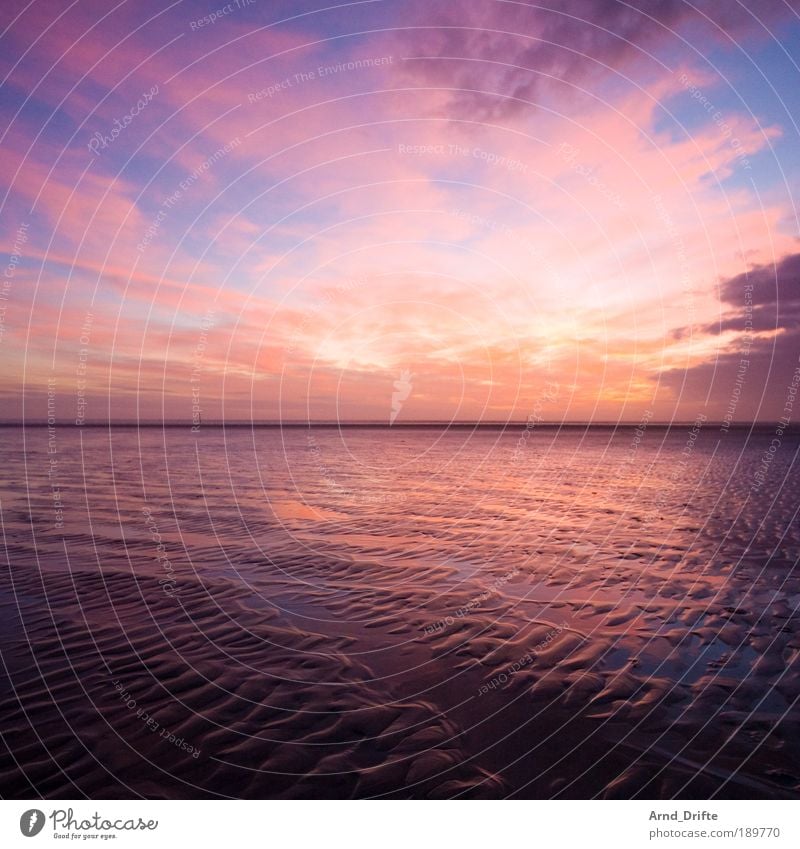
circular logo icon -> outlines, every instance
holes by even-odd
[[[35,809],[30,809],[22,814],[20,818],[20,829],[23,835],[30,837],[38,835],[44,827],[45,821],[45,815],[41,810]]]

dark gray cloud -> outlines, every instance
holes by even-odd
[[[724,302],[737,305],[742,302],[746,288],[752,286],[752,302],[757,305],[768,306],[797,306],[800,302],[800,252],[785,257],[777,263],[760,265],[730,279],[721,285],[721,297]]]
[[[715,359],[688,369],[674,369],[662,375],[662,382],[687,402],[701,408],[708,402],[709,417],[722,419],[731,406],[735,407],[734,422],[754,419],[775,420],[782,414],[789,384],[800,360],[800,252],[785,257],[775,263],[760,265],[724,281],[720,287],[722,310],[720,321],[693,330],[707,336],[733,332],[737,334]],[[800,423],[800,399],[793,418]],[[688,328],[675,335],[688,336]]]
[[[731,331],[737,332],[793,331],[800,328],[800,253],[788,255],[776,263],[760,265],[723,282],[720,287],[720,299],[724,308],[719,321],[700,328],[703,333],[719,334]]]

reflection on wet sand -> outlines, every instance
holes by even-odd
[[[800,690],[798,483],[789,475],[797,439],[788,435],[757,498],[751,489],[766,435],[697,433],[689,463],[680,463],[687,435],[650,426],[630,459],[633,429],[540,430],[515,459],[516,433],[318,429],[311,452],[304,432],[205,429],[195,437],[179,430],[87,431],[59,436],[63,528],[55,527],[44,430],[28,430],[28,491],[3,488],[6,565],[2,573],[3,697],[0,712],[6,736],[0,767],[0,791],[6,796],[436,797],[796,797],[800,792],[800,730],[795,707]],[[10,480],[25,480],[17,431],[8,429],[4,461]]]

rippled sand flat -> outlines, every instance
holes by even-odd
[[[800,671],[798,478],[792,465],[798,437],[786,435],[765,483],[754,492],[754,473],[772,434],[705,428],[685,461],[686,428],[650,428],[633,453],[631,429],[540,429],[519,446],[520,431],[357,430],[141,429],[63,429],[50,455],[46,429],[4,429],[2,507],[0,722],[0,795],[7,797],[535,797],[797,797],[800,793]]]

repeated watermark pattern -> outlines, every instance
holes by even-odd
[[[56,378],[48,378],[47,385],[47,443],[48,465],[48,478],[54,518],[54,530],[64,530],[64,504],[60,481],[59,460],[58,456],[59,450],[56,429],[57,422],[56,414],[57,383]]]
[[[289,89],[343,73],[364,69],[388,66],[393,63],[393,55],[365,58],[319,66],[315,69],[311,69],[294,73],[258,90],[247,94],[247,103],[253,104],[266,99],[270,99],[276,95]]]
[[[794,370],[792,377],[786,388],[786,393],[782,413],[776,425],[773,438],[759,460],[758,466],[753,475],[753,481],[750,488],[751,494],[757,494],[766,481],[769,474],[776,454],[781,447],[786,430],[791,424],[794,405],[800,385],[800,364]]]
[[[743,318],[744,316],[743,331],[740,337],[741,341],[740,357],[730,399],[724,414],[720,429],[722,433],[727,433],[733,421],[741,396],[750,364],[750,353],[754,339],[753,326],[753,284],[745,284],[744,289]]]
[[[678,275],[682,293],[686,300],[687,323],[690,329],[694,327],[696,320],[696,295],[689,264],[685,241],[673,217],[667,209],[661,195],[655,193],[651,198],[659,220],[663,225],[669,237],[674,254],[677,259]]]
[[[547,380],[543,390],[535,402],[532,412],[528,415],[525,426],[515,445],[511,460],[515,465],[521,461],[524,451],[537,425],[544,421],[542,414],[545,403],[555,403],[559,398],[560,382]]]
[[[559,145],[557,152],[559,157],[569,165],[572,172],[581,176],[600,193],[603,198],[616,208],[621,210],[625,209],[625,204],[619,193],[612,190],[596,173],[597,169],[587,165],[581,160],[581,152],[579,148],[569,143],[564,142]]]
[[[454,157],[471,158],[492,166],[505,169],[513,173],[527,173],[529,165],[518,159],[505,156],[496,152],[486,150],[478,146],[467,146],[456,143],[424,144],[415,144],[401,143],[396,147],[399,154],[409,156],[444,155]]]
[[[154,84],[148,91],[144,92],[134,106],[121,118],[116,118],[113,123],[113,127],[108,133],[96,132],[87,144],[88,149],[99,157],[101,149],[104,150],[114,143],[125,129],[132,124],[135,118],[142,113],[147,106],[159,93],[159,84]]]
[[[518,672],[535,661],[537,654],[550,646],[567,627],[568,623],[564,622],[554,628],[529,652],[510,664],[500,673],[492,678],[478,689],[478,695],[482,696],[490,691],[508,684]]]
[[[342,296],[361,289],[369,284],[369,277],[362,277],[355,279],[346,279],[339,281],[333,286],[324,290],[321,296],[316,297],[312,303],[303,309],[301,318],[292,331],[288,344],[285,349],[287,356],[296,352],[299,341],[314,327],[316,322],[323,313],[342,300]]]
[[[309,430],[306,438],[307,448],[311,461],[311,465],[327,489],[330,496],[347,502],[354,505],[375,506],[404,503],[408,498],[407,493],[390,490],[382,491],[371,491],[365,488],[359,489],[344,485],[337,480],[336,473],[324,462],[322,450],[313,432]]]
[[[118,692],[118,696],[128,709],[136,712],[136,715],[152,733],[158,732],[158,736],[196,759],[200,756],[201,750],[188,743],[185,739],[176,735],[162,725],[142,707],[138,706],[136,699],[130,694],[124,684],[120,680],[116,679],[111,682]]]
[[[510,227],[504,223],[461,208],[455,208],[448,211],[451,215],[483,230],[502,235],[523,249],[530,258],[534,260],[537,273],[537,277],[545,277],[550,284],[559,279],[559,272],[555,266],[540,246],[529,239],[522,238]]]
[[[214,311],[208,310],[202,318],[200,326],[200,333],[193,354],[190,378],[191,402],[191,433],[199,433],[202,422],[202,415],[201,394],[200,390],[202,369],[208,342],[208,332],[214,325]]]
[[[747,156],[742,142],[734,133],[733,129],[725,119],[722,112],[716,108],[714,104],[707,96],[700,87],[693,83],[685,73],[681,73],[679,79],[683,86],[690,94],[692,99],[698,103],[710,116],[715,125],[720,129],[724,138],[728,141],[738,160],[745,170],[751,170],[751,164]]]
[[[520,570],[516,568],[493,581],[489,588],[474,596],[464,605],[456,610],[454,616],[449,615],[433,623],[426,625],[421,629],[426,636],[441,633],[454,624],[458,620],[462,619],[479,608],[488,600],[500,594],[504,585],[519,575]]]
[[[204,16],[190,22],[189,27],[190,31],[194,32],[212,25],[236,11],[246,8],[255,4],[257,0],[231,0],[233,1]]]
[[[13,280],[22,257],[22,250],[28,239],[29,222],[22,222],[17,229],[9,258],[0,281],[0,342],[2,342],[6,332],[7,304],[9,300]]]
[[[183,197],[186,192],[213,166],[241,144],[241,139],[236,137],[218,149],[193,170],[161,204],[158,212],[146,231],[142,239],[137,245],[137,249],[140,253],[144,252],[161,229],[161,225],[167,219],[168,214]]]
[[[149,507],[144,506],[141,511],[151,538],[152,542],[156,544],[156,559],[164,572],[164,576],[158,578],[158,582],[165,594],[170,597],[177,597],[177,585],[175,569],[168,555],[156,522]]]
[[[659,490],[652,505],[643,520],[647,523],[660,519],[663,511],[671,502],[673,496],[669,491],[671,487],[685,480],[689,466],[690,460],[695,450],[697,440],[702,429],[708,418],[706,414],[699,412],[688,431],[685,441],[678,456],[677,462],[673,464],[668,479],[668,485]]]
[[[797,700],[798,503],[797,464],[800,328],[792,287],[800,268],[794,199],[785,187],[795,127],[778,101],[792,81],[772,79],[792,31],[785,3],[758,4],[724,31],[733,38],[753,27],[747,50],[716,50],[710,72],[695,51],[715,22],[698,10],[587,1],[576,16],[511,3],[309,4],[247,0],[124,6],[85,0],[50,15],[24,13],[8,24],[8,84],[0,322],[4,357],[2,527],[8,563],[0,582],[11,646],[0,715],[8,756],[0,760],[0,796],[84,799],[72,808],[14,808],[11,837],[108,840],[155,830],[157,820],[115,820],[86,799],[217,797],[663,797],[796,795],[800,749],[780,718]],[[757,76],[732,54],[773,57]]]
[[[87,374],[89,354],[89,347],[94,317],[93,312],[87,312],[80,330],[78,357],[78,361],[75,372],[76,382],[76,413],[75,424],[82,427],[86,422],[87,396]]]

